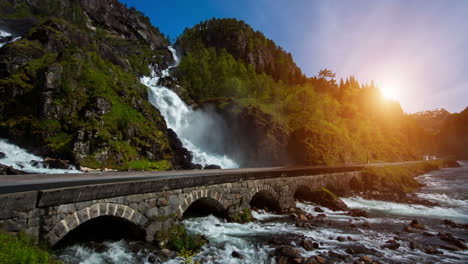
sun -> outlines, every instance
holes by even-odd
[[[396,88],[392,86],[385,85],[381,85],[380,88],[380,90],[382,94],[386,99],[390,99],[393,100],[397,99],[397,95]]]

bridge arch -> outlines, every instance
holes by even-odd
[[[278,193],[274,188],[269,185],[259,185],[250,193],[249,198],[249,204],[250,208],[255,209],[264,209],[268,211],[273,211],[277,212],[281,211],[280,201],[280,197]]]
[[[196,216],[203,216],[212,213],[217,216],[224,216],[228,203],[226,199],[222,193],[215,191],[203,188],[204,189],[195,190],[186,195],[182,203],[178,206],[177,213],[178,218],[181,219],[185,217]],[[196,210],[204,211],[200,214],[195,214]]]
[[[86,223],[98,218],[101,220],[105,219],[105,221],[117,221],[123,224],[124,223],[130,224],[144,231],[145,224],[149,221],[146,217],[134,209],[126,205],[113,203],[97,203],[93,205],[82,209],[66,216],[55,224],[49,233],[45,237],[51,246],[55,246],[60,241],[68,234],[80,226]]]
[[[309,187],[305,185],[297,185],[294,192],[292,193],[294,200],[303,201],[311,201],[311,199],[312,189]]]

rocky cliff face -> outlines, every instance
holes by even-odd
[[[164,120],[157,110],[147,102],[147,89],[139,83],[139,75],[148,74],[148,66],[153,65],[158,70],[165,68],[173,61],[167,47],[170,43],[141,13],[127,8],[115,0],[82,0],[68,1],[50,0],[46,1],[32,0],[2,0],[1,4],[7,7],[9,20],[0,20],[0,25],[9,25],[8,31],[25,31],[20,40],[6,45],[0,49],[0,97],[5,99],[0,102],[0,137],[6,137],[18,144],[42,155],[65,158],[87,167],[107,167],[119,169],[153,169],[186,168],[191,166],[191,154],[182,147],[177,137],[167,128]],[[14,19],[36,21],[29,24],[30,28],[21,30],[15,26]],[[50,5],[48,9],[44,9],[45,1]]]

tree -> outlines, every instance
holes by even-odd
[[[320,69],[318,76],[320,78],[324,78],[324,79],[328,78],[332,79],[336,77],[336,74],[332,72],[332,71],[326,68],[321,70]]]

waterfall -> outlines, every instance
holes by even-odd
[[[170,76],[170,69],[178,66],[180,59],[177,55],[175,49],[170,46],[168,48],[172,53],[175,63],[163,71],[159,77],[152,68],[151,71],[151,76],[143,76],[140,81],[149,88],[149,100],[152,105],[159,109],[169,128],[175,131],[185,148],[192,152],[193,158],[192,162],[196,164],[206,165],[213,164],[221,166],[223,168],[237,168],[238,164],[233,160],[224,154],[222,150],[224,142],[223,138],[226,127],[223,120],[217,114],[212,111],[195,110],[189,107],[175,92],[164,86],[158,85],[159,79]]]
[[[1,157],[0,158],[0,164],[13,167],[15,169],[30,173],[51,174],[76,173],[80,173],[82,172],[77,170],[73,165],[68,169],[56,169],[48,168],[45,164],[43,158],[29,153],[25,150],[15,145],[8,142],[4,139],[0,139],[0,151],[6,155]]]
[[[11,43],[20,39],[21,39],[21,36],[17,36],[15,37],[13,36],[8,32],[1,30],[0,31],[0,48],[9,43]]]

